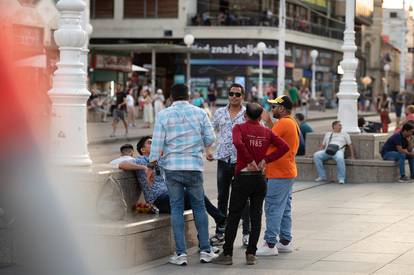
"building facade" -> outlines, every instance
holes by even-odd
[[[220,97],[226,97],[226,89],[233,81],[241,82],[249,90],[258,83],[259,69],[259,56],[255,46],[261,41],[266,42],[267,48],[264,53],[263,64],[264,82],[266,87],[273,86],[277,81],[278,42],[279,38],[278,17],[279,1],[251,1],[243,0],[233,1],[205,0],[201,1],[179,0],[145,0],[137,2],[130,0],[91,0],[91,23],[94,29],[91,39],[92,56],[96,54],[122,55],[129,56],[133,64],[149,68],[151,63],[151,53],[133,49],[133,44],[143,44],[160,43],[178,45],[184,45],[183,38],[186,34],[191,34],[195,37],[194,48],[205,49],[207,53],[193,54],[191,58],[192,89],[206,93],[208,86],[215,86]],[[317,91],[324,93],[325,97],[334,101],[339,84],[339,78],[337,74],[337,67],[342,57],[341,51],[344,26],[344,8],[335,4],[342,1],[294,1],[286,0],[286,83],[309,86],[311,75],[311,65],[310,50],[317,49],[319,53],[316,63]],[[171,84],[185,80],[186,55],[182,53],[172,53],[165,52],[157,54],[156,87],[168,89]],[[90,78],[103,82],[110,80],[101,72]],[[124,51],[114,51],[120,44],[127,45]],[[113,71],[112,77],[117,73]]]
[[[411,92],[413,88],[414,78],[413,72],[414,60],[414,22],[412,10],[410,6],[408,10],[398,9],[383,9],[383,33],[387,38],[389,42],[401,51],[404,50],[406,51],[405,71],[405,75],[406,87]],[[406,27],[405,39],[406,49],[402,49],[402,37]]]

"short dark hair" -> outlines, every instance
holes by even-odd
[[[121,146],[120,149],[121,154],[126,154],[132,151],[134,151],[133,145],[129,144],[125,144]]]
[[[259,119],[260,118],[263,111],[263,107],[256,103],[247,103],[246,108],[246,114],[250,119],[255,120]]]
[[[305,116],[301,113],[296,113],[295,116],[297,119],[297,120],[301,122],[305,120]]]
[[[364,118],[365,117],[362,117],[358,118],[358,127],[363,127],[364,126],[366,122]]]
[[[414,129],[414,125],[413,124],[410,120],[409,122],[406,122],[402,127],[401,131],[409,131]]]
[[[150,136],[145,136],[141,138],[138,142],[136,146],[136,148],[139,154],[141,155],[143,154],[142,152],[142,148],[143,148],[145,144],[148,139],[152,139],[152,137]]]
[[[341,122],[338,120],[336,120],[332,122],[332,128],[335,128],[333,127],[339,123]]]
[[[241,93],[244,94],[245,94],[245,90],[243,86],[240,84],[236,83],[232,83],[229,88],[228,91],[232,90],[230,89],[234,87],[236,88],[240,88],[241,89]]]
[[[190,99],[189,98],[188,88],[186,85],[182,84],[174,84],[171,88],[171,97],[173,101],[186,100]]]

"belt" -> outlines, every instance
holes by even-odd
[[[240,171],[240,175],[261,175],[261,176],[263,175],[262,171]]]
[[[231,162],[231,157],[225,157],[227,158],[223,158],[219,159],[219,160],[224,162],[228,164],[236,164]]]

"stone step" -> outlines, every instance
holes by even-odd
[[[346,182],[351,183],[391,183],[396,181],[399,176],[399,172],[397,163],[393,161],[375,160],[353,159],[346,159]],[[298,173],[297,181],[314,181],[318,176],[313,158],[307,157],[296,157]],[[332,160],[325,161],[325,167],[328,180],[332,181],[336,181],[336,163]]]
[[[164,257],[171,255],[175,252],[175,244],[170,219],[170,215],[162,214],[158,216],[151,214],[138,214],[136,215],[130,215],[125,219],[121,221],[100,221],[86,226],[86,230],[85,239],[81,241],[86,247],[88,257],[88,261],[91,265],[100,269],[110,269],[129,268]],[[196,229],[193,218],[192,211],[189,210],[184,212],[185,224],[185,235],[187,247],[192,247],[198,245]]]

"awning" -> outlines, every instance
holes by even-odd
[[[144,43],[138,44],[90,44],[89,47],[91,49],[102,50],[125,51],[129,51],[141,53],[151,53],[153,49],[157,53],[189,53],[187,52],[194,53],[209,53],[209,50],[205,49],[202,49],[194,47],[188,48],[187,46],[171,44],[166,44]]]
[[[38,55],[23,59],[19,60],[15,62],[16,65],[22,67],[27,67],[46,68],[47,66],[47,59],[46,55],[42,54],[44,55]]]
[[[132,65],[132,71],[141,72],[148,72],[149,70],[143,67],[136,65]]]

